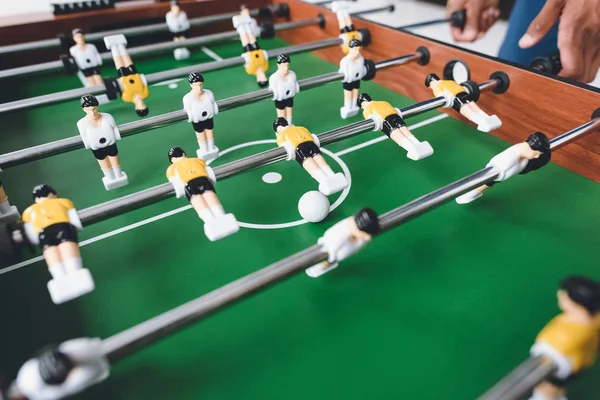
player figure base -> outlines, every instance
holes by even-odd
[[[416,161],[420,160],[432,155],[434,151],[431,145],[426,141],[424,141],[413,147],[407,154],[407,158]]]
[[[327,261],[324,261],[320,263],[306,269],[305,272],[309,277],[313,278],[317,278],[331,271],[339,266],[338,262],[331,264]]]
[[[212,150],[206,151],[201,150],[203,149],[198,149],[196,153],[198,158],[204,159],[203,160],[207,163],[216,159],[219,155],[219,148],[215,146]]]
[[[345,107],[341,107],[340,110],[340,114],[341,118],[346,119],[357,115],[360,110],[358,107],[349,108]]]
[[[502,126],[502,123],[498,116],[494,115],[490,116],[490,117],[486,118],[484,122],[478,125],[477,129],[480,131],[485,132],[489,132],[499,128]]]
[[[5,213],[0,213],[0,223],[7,223],[14,222],[20,219],[22,217],[21,216],[16,206],[11,206],[9,212]]]
[[[117,178],[118,179],[109,180],[105,177],[102,178],[102,181],[106,190],[108,191],[116,189],[125,186],[129,183],[127,174],[123,171],[121,177]]]
[[[47,285],[52,301],[56,304],[61,304],[82,296],[93,291],[96,288],[91,274],[88,269],[83,268],[65,275],[58,279],[53,279],[49,281]]]
[[[179,61],[180,60],[188,59],[190,57],[190,53],[188,49],[186,48],[178,48],[174,50],[174,58]]]
[[[470,203],[479,198],[482,197],[483,193],[479,191],[475,190],[472,190],[460,196],[455,199],[456,203],[461,204],[466,204]]]
[[[205,223],[204,228],[205,234],[210,241],[215,241],[223,238],[233,234],[239,231],[239,225],[234,215],[230,213]]]
[[[331,195],[336,193],[344,189],[348,186],[348,182],[346,178],[343,173],[338,173],[328,178],[323,182],[319,183],[319,191],[326,195]]]

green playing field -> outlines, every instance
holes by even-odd
[[[524,359],[537,333],[557,312],[555,293],[559,280],[570,273],[600,278],[595,260],[600,256],[598,230],[600,185],[553,164],[495,187],[473,204],[460,206],[453,202],[375,239],[368,247],[319,280],[299,275],[115,364],[110,379],[78,397],[82,399],[381,399],[385,398],[465,400],[477,397]],[[297,201],[303,193],[318,186],[295,162],[279,162],[218,182],[217,191],[226,210],[235,214],[243,227],[237,234],[212,244],[205,238],[201,222],[183,199],[171,199],[88,227],[81,232],[83,261],[95,277],[96,291],[60,307],[52,304],[45,286],[50,277],[42,260],[0,274],[1,317],[0,368],[14,369],[43,346],[76,337],[108,337],[316,243],[317,238],[334,223],[368,205],[381,214],[479,169],[493,156],[507,147],[507,143],[435,111],[409,120],[418,139],[430,141],[435,155],[417,162],[406,159],[406,152],[374,131],[326,147],[327,158],[335,171],[344,171],[351,182],[350,189],[329,199],[338,206],[322,224],[298,224]],[[192,154],[197,147],[191,126],[183,122],[122,139],[119,145],[122,164],[130,179],[130,185],[107,193],[103,188],[100,169],[90,151],[79,150],[3,171],[1,177],[10,199],[22,210],[31,203],[30,190],[36,183],[49,183],[81,209],[166,182],[167,149],[178,144]],[[270,100],[219,113],[215,120],[216,141],[223,153],[214,166],[275,147],[271,125],[276,113]],[[83,116],[77,101],[1,116],[1,153],[76,135],[76,121]],[[294,122],[318,134],[360,119],[360,115],[346,122],[338,117],[342,98],[341,84],[335,83],[302,92],[295,99]],[[219,99],[256,90],[256,82],[239,67],[205,73],[205,85]],[[75,77],[47,76],[6,84],[3,101],[74,88],[79,84]],[[150,116],[182,108],[181,98],[189,89],[186,79],[151,85]],[[149,73],[212,60],[198,49],[187,62],[177,62],[169,55],[136,61],[139,71]],[[292,56],[292,68],[301,79],[333,71],[337,67],[309,54]],[[593,400],[600,391],[600,381],[588,373],[570,387],[571,399]],[[369,81],[362,86],[374,99],[388,100],[398,108],[414,101]],[[131,105],[116,101],[101,107],[121,124],[138,119]],[[238,43],[211,47],[221,58],[240,55]],[[261,179],[268,171],[282,174],[280,183],[268,184]],[[262,43],[267,50],[287,45],[278,39]],[[421,68],[424,78],[430,70],[413,64],[395,68],[399,75],[406,68]],[[555,136],[551,125],[538,128]]]

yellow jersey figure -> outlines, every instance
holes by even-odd
[[[114,63],[119,75],[119,83],[121,90],[121,97],[123,101],[134,104],[137,115],[141,117],[148,115],[149,110],[144,101],[149,95],[149,90],[148,85],[144,76],[139,74],[131,58],[128,54],[125,48],[127,41],[123,33],[105,37],[104,41],[107,49],[111,51]]]
[[[362,42],[362,36],[358,31],[354,30],[350,31],[340,33],[340,38],[344,41],[341,47],[342,51],[344,54],[348,54],[349,50],[349,45],[350,41],[354,39],[358,40]]]
[[[481,131],[488,132],[500,128],[502,124],[499,118],[495,115],[490,116],[481,109],[472,98],[463,86],[452,80],[442,80],[435,74],[429,74],[425,81],[425,85],[432,90],[435,97],[443,97],[447,99],[446,107],[451,107],[458,112],[477,125],[477,129]]]
[[[268,61],[268,53],[265,51],[260,49],[258,42],[244,46],[244,52],[242,55],[245,61],[245,71],[250,75],[256,76],[259,87],[263,88],[268,86],[268,81],[266,75],[269,66]]]
[[[407,127],[405,122],[401,116],[400,111],[387,102],[383,101],[373,101],[371,97],[366,93],[361,93],[358,97],[357,106],[363,109],[363,115],[365,119],[372,119],[375,123],[376,130],[380,130],[396,143],[407,151],[407,157],[413,160],[419,160],[427,157],[433,154],[433,149],[427,141],[421,142],[417,139]]]
[[[214,186],[216,177],[212,169],[206,165],[204,160],[197,158],[188,158],[184,150],[179,147],[172,147],[167,154],[171,164],[166,171],[167,180],[172,183],[177,197],[186,197],[198,215],[204,222],[204,231],[209,240],[214,241],[230,235],[238,231],[239,226],[233,214],[226,214],[216,194]]]
[[[539,334],[534,345],[531,350],[532,356],[539,356],[549,358],[557,367],[556,372],[549,378],[536,386],[532,400],[559,400],[565,398],[565,386],[571,381],[595,364],[600,346],[600,283],[591,280],[583,277],[568,277],[562,281],[560,289],[557,294],[559,307],[563,313],[553,319]]]
[[[30,242],[41,246],[46,263],[53,278],[48,284],[48,289],[54,302],[58,304],[65,302],[93,291],[94,287],[94,282],[88,270],[83,268],[78,242],[77,229],[82,227],[74,205],[70,200],[57,198],[57,193],[50,185],[37,185],[33,190],[33,196],[35,203],[24,211],[22,219],[24,224],[25,231]]]
[[[343,173],[334,173],[323,157],[319,148],[318,138],[310,133],[305,127],[290,126],[287,120],[283,117],[279,117],[274,120],[273,127],[276,134],[278,147],[283,147],[286,151],[288,161],[295,159],[319,184],[319,189],[323,194],[328,195],[338,192],[344,189],[349,185]]]

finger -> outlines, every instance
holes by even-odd
[[[548,0],[540,12],[529,26],[527,31],[519,41],[519,47],[524,48],[529,48],[537,43],[547,34],[559,17],[562,10],[562,5],[563,1],[559,0]]]
[[[583,78],[584,70],[585,58],[584,50],[585,46],[582,42],[580,35],[570,30],[559,30],[558,43],[561,59],[562,69],[558,76],[580,80]]]
[[[497,20],[498,16],[498,10],[493,8],[488,8],[483,14],[482,20],[480,22],[480,33],[482,32],[484,33],[488,31],[491,27]]]
[[[589,83],[594,81],[598,73],[600,66],[600,48],[590,52],[589,57],[586,57],[585,72],[584,82]]]
[[[465,28],[463,33],[465,37],[465,40],[474,41],[477,37],[480,32],[480,22],[482,18],[484,10],[482,3],[478,1],[474,1],[469,3],[467,7],[467,18]]]

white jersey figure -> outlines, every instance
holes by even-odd
[[[249,34],[255,37],[259,37],[261,33],[261,30],[256,20],[250,16],[250,10],[245,6],[241,6],[240,10],[240,14],[232,17],[232,22],[234,27],[237,31],[240,36]]]
[[[86,86],[94,86],[103,84],[100,67],[103,62],[100,54],[95,45],[86,43],[85,38],[81,29],[74,29],[72,32],[72,38],[76,44],[71,47],[69,51],[81,73],[82,73],[86,80]]]
[[[188,80],[191,87],[190,93],[186,94],[183,99],[184,109],[188,116],[188,122],[192,123],[197,139],[199,146],[197,156],[208,162],[217,158],[220,150],[215,146],[214,139],[214,124],[213,117],[218,114],[218,106],[212,92],[203,88],[204,79],[201,73],[197,72],[191,72]]]
[[[367,70],[364,59],[360,52],[362,44],[358,39],[352,39],[349,45],[349,52],[340,62],[340,67],[339,72],[343,73],[344,77],[342,81],[344,92],[344,105],[340,110],[341,117],[345,119],[356,115],[360,110],[357,104],[358,94],[360,86],[360,82],[366,74]]]
[[[277,71],[270,76],[269,81],[269,88],[273,93],[273,99],[276,107],[277,117],[286,118],[289,124],[292,125],[292,112],[294,96],[301,91],[297,81],[296,75],[293,71],[289,70],[290,58],[287,54],[281,54],[277,56]]]
[[[80,104],[87,116],[78,121],[77,126],[85,148],[91,150],[97,160],[104,175],[102,180],[107,191],[124,186],[128,184],[128,178],[126,173],[121,170],[120,162],[116,142],[122,138],[114,119],[110,114],[98,112],[98,100],[92,95],[83,95],[80,100]]]
[[[190,23],[186,13],[182,9],[181,11],[179,0],[171,0],[171,9],[166,15],[166,23],[174,41],[185,41],[189,36]],[[189,58],[190,54],[188,49],[182,47],[174,50],[174,57],[176,60],[180,60]]]
[[[190,37],[190,22],[185,11],[182,10],[179,4],[179,0],[171,0],[171,10],[166,14],[167,26],[173,37],[173,41],[178,42],[183,41]],[[190,57],[190,51],[184,47],[179,47],[173,51],[173,56],[177,60],[183,60]]]
[[[525,141],[512,146],[506,150],[492,158],[486,167],[492,167],[498,171],[498,177],[493,181],[487,183],[456,198],[457,204],[467,204],[481,197],[485,191],[497,183],[504,181],[517,174],[526,174],[536,170],[548,164],[551,158],[551,145],[547,136],[540,132],[536,132],[528,137]]]
[[[97,338],[79,338],[64,342],[57,346],[49,347],[35,357],[30,359],[20,368],[15,383],[20,393],[32,400],[46,400],[61,399],[77,394],[107,378],[110,372],[110,365],[102,350],[102,341]]]
[[[328,259],[305,270],[306,274],[312,278],[316,278],[336,268],[340,262],[356,253],[370,242],[373,236],[379,233],[381,229],[377,215],[371,208],[364,208],[357,213],[354,217],[347,218],[337,223],[327,230],[322,237],[318,239],[318,243],[324,251],[328,253]]]

